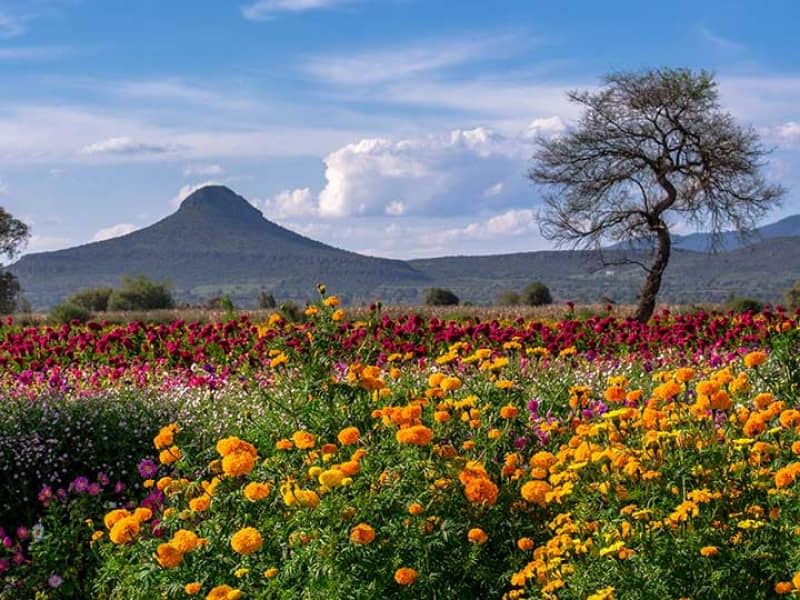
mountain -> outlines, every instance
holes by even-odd
[[[9,268],[19,277],[25,294],[36,309],[48,308],[81,288],[118,284],[123,275],[142,275],[171,282],[179,302],[200,303],[213,296],[229,294],[238,306],[254,306],[259,290],[269,290],[280,300],[312,298],[316,283],[324,282],[348,303],[380,299],[392,303],[418,303],[426,287],[449,287],[463,300],[491,304],[502,290],[520,289],[534,279],[547,283],[557,301],[596,302],[606,297],[618,302],[634,302],[643,278],[643,271],[635,265],[606,266],[595,253],[582,251],[550,251],[474,257],[466,256],[403,261],[369,257],[336,248],[300,235],[271,222],[243,198],[224,186],[207,186],[190,195],[175,213],[148,227],[118,238],[58,251],[26,255]],[[785,290],[800,278],[800,215],[761,228],[748,246],[737,245],[728,251],[712,254],[676,246],[665,275],[660,300],[671,302],[720,302],[732,294],[749,296],[766,301],[780,301]],[[625,255],[620,249],[604,250],[606,262],[618,261]],[[688,245],[701,244],[702,237],[685,236]]]
[[[716,241],[709,233],[700,232],[684,235],[672,235],[672,241],[673,248],[703,252],[709,252],[713,250],[726,252],[742,248],[780,237],[800,237],[800,215],[793,215],[772,223],[756,228],[744,237],[734,231],[724,231]],[[610,249],[640,248],[650,247],[650,243],[645,240],[640,243],[619,243],[611,246]]]
[[[151,226],[120,237],[63,250],[26,255],[10,268],[19,278],[26,296],[35,307],[45,307],[61,301],[76,290],[100,285],[117,285],[122,276],[142,274],[157,280],[167,280],[173,285],[176,296],[182,301],[195,302],[223,293],[253,302],[260,289],[279,291],[281,297],[305,298],[319,281],[323,281],[349,300],[370,299],[381,294],[386,285],[427,285],[427,277],[403,261],[369,257],[332,247],[292,232],[264,218],[261,213],[243,198],[224,186],[206,186],[187,197],[176,212]]]

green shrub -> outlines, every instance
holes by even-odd
[[[424,299],[424,303],[429,306],[450,306],[459,304],[459,298],[450,289],[436,288],[430,288],[425,291]]]
[[[136,277],[124,277],[122,286],[114,291],[111,295],[108,304],[109,311],[124,311],[169,309],[174,307],[174,302],[170,288],[168,284],[155,282],[143,276]]]
[[[539,281],[534,281],[527,285],[523,290],[521,296],[522,302],[529,306],[540,306],[552,304],[553,300],[549,289],[545,284]]]
[[[512,290],[507,290],[500,293],[497,298],[497,304],[501,306],[515,306],[521,304],[521,297],[519,293]]]
[[[82,307],[91,312],[104,312],[108,310],[109,300],[113,292],[113,288],[103,287],[91,288],[80,291],[68,298],[67,303]]]
[[[10,314],[16,310],[19,296],[21,288],[17,279],[13,274],[7,271],[2,271],[0,274],[0,314]]]
[[[259,293],[258,302],[258,307],[261,309],[272,309],[276,308],[277,304],[273,294],[263,291]]]
[[[785,293],[785,299],[788,306],[793,309],[800,309],[800,279]]]
[[[760,312],[763,307],[761,302],[752,298],[742,297],[730,297],[724,306],[730,311],[743,313],[744,312]]]
[[[91,317],[91,312],[84,307],[68,302],[52,307],[50,314],[51,319],[58,323],[69,323],[73,321],[77,321],[82,323],[88,321]]]

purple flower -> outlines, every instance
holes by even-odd
[[[46,506],[52,500],[54,496],[52,488],[48,485],[44,485],[40,491],[38,495],[38,500]]]
[[[16,535],[19,540],[23,541],[27,540],[30,535],[30,531],[27,527],[19,526],[16,530]]]
[[[83,476],[78,476],[69,484],[68,489],[76,493],[83,493],[87,491],[89,486],[89,481],[87,477]]]
[[[116,494],[120,494],[124,491],[126,486],[125,485],[122,481],[117,481],[114,486],[114,493]]]
[[[8,571],[10,567],[10,563],[8,559],[0,559],[0,573],[4,573]]]
[[[153,460],[149,459],[144,459],[138,464],[138,469],[140,476],[144,479],[152,479],[157,475],[158,471],[158,466]]]
[[[88,487],[88,494],[91,496],[95,496],[99,495],[102,491],[102,487],[99,483],[93,482]]]
[[[97,481],[100,485],[104,486],[109,484],[110,482],[108,475],[103,472],[99,472],[97,475]]]
[[[57,573],[53,573],[48,579],[48,583],[51,588],[56,588],[60,587],[63,583],[63,578],[59,575]]]
[[[533,399],[528,402],[527,407],[531,414],[531,418],[535,418],[538,417],[538,410],[540,401],[537,397],[537,399]]]
[[[7,535],[3,537],[2,542],[3,546],[7,548],[11,548],[13,545],[13,541],[11,537]]]

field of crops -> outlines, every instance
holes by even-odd
[[[191,322],[20,326],[5,321],[0,329],[0,384],[6,412],[0,427],[0,598],[228,599],[523,598],[575,599],[800,597],[800,318],[781,310],[741,314],[660,312],[647,326],[612,313],[580,319],[570,311],[559,320],[498,315],[452,321],[435,316],[366,310],[352,316],[324,291],[301,323],[288,323],[277,314],[218,322]]]

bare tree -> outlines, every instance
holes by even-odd
[[[622,242],[640,246],[643,240],[651,241],[653,249],[649,264],[632,259],[648,273],[640,293],[636,318],[643,323],[651,317],[671,251],[670,225],[677,220],[705,227],[717,241],[727,227],[745,234],[767,210],[779,203],[783,188],[767,183],[761,173],[767,152],[753,129],[739,126],[731,115],[721,109],[713,74],[682,69],[663,69],[610,74],[599,91],[572,91],[567,97],[584,108],[582,118],[561,137],[538,140],[529,177],[545,187],[545,209],[540,216],[542,235],[562,245],[600,250],[605,243]]]

